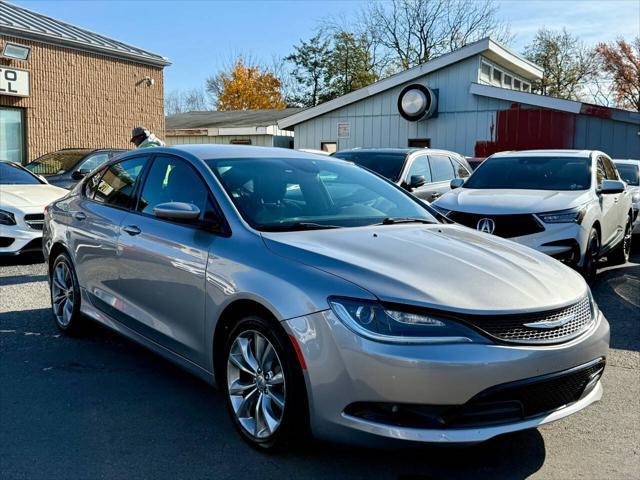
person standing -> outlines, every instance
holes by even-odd
[[[143,127],[135,127],[132,131],[132,136],[130,142],[135,144],[138,149],[144,148],[155,147],[160,147],[165,145],[163,141],[161,140],[148,130]]]

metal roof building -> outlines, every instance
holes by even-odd
[[[279,109],[227,111],[197,111],[167,116],[165,120],[166,126],[166,140],[168,145],[198,143],[237,144],[293,148],[293,132],[289,130],[283,130],[278,127],[278,121],[300,111],[299,108]]]
[[[531,92],[531,84],[542,77],[543,69],[488,37],[453,52],[387,78],[366,87],[312,108],[305,109],[278,122],[280,128],[295,130],[295,148],[319,148],[329,151],[360,147],[429,147],[451,150],[467,156],[485,157],[497,151],[539,148],[575,148],[598,149],[618,158],[640,158],[640,113],[543,96]]]
[[[7,2],[0,1],[0,158],[23,162],[53,150],[68,147],[114,147],[127,148],[132,127],[142,125],[161,134],[164,129],[163,100],[163,68],[171,64],[165,57],[111,38]]]

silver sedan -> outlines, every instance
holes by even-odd
[[[577,412],[602,397],[601,377],[609,343],[609,327],[581,276],[559,262],[518,244],[453,224],[393,184],[353,164],[302,152],[273,148],[197,145],[128,152],[100,169],[45,210],[44,249],[48,261],[53,317],[62,331],[79,332],[88,318],[98,321],[184,367],[223,390],[232,420],[245,441],[260,448],[287,448],[308,434],[347,442],[405,441],[466,443],[483,441],[499,434],[536,427]]]

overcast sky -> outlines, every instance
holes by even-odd
[[[236,54],[249,52],[255,57],[269,63],[276,57],[284,57],[292,51],[292,46],[300,40],[309,38],[320,21],[328,17],[347,18],[362,8],[365,2],[352,0],[226,1],[139,1],[19,0],[14,2],[22,6],[73,24],[168,57],[173,64],[165,70],[166,91],[201,86],[205,79]],[[565,27],[589,44],[616,39],[619,35],[629,40],[640,34],[640,0],[498,0],[499,16],[509,22],[515,39],[511,47],[520,52],[542,26],[555,29]]]

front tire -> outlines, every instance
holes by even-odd
[[[608,256],[609,263],[612,265],[618,265],[627,263],[629,259],[631,250],[632,238],[632,229],[633,231],[632,220],[630,216],[625,227],[625,231],[623,239],[620,243]]]
[[[69,256],[65,253],[61,253],[55,258],[50,274],[50,288],[52,311],[57,327],[66,333],[76,333],[79,331],[81,322],[80,303],[80,291],[75,270]]]
[[[276,325],[259,315],[251,315],[243,318],[236,324],[227,337],[224,352],[224,377],[221,382],[224,389],[227,406],[236,428],[244,439],[252,446],[262,450],[283,450],[305,437],[307,424],[306,417],[307,407],[306,392],[297,360],[289,339]]]
[[[595,282],[597,271],[597,264],[599,256],[600,246],[600,239],[597,230],[593,229],[590,232],[581,272],[587,283],[591,285]]]

